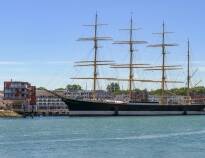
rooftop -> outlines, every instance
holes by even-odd
[[[44,90],[36,90],[36,97],[44,96],[45,97],[56,97],[56,96]],[[64,92],[62,91],[57,91],[55,92],[59,95],[64,96]]]

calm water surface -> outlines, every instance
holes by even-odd
[[[205,116],[188,116],[186,117],[100,117],[96,118],[92,117],[88,118],[84,117],[78,118],[61,117],[55,118],[50,117],[29,119],[0,119],[0,158],[83,158],[205,158]]]

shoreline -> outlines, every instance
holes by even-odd
[[[9,118],[7,117],[15,118],[19,118],[23,116],[19,114],[14,111],[10,110],[0,110],[0,118]]]

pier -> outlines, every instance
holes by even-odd
[[[69,116],[69,110],[67,109],[68,110],[64,109],[59,109],[45,110],[47,109],[41,110],[43,109],[39,110],[29,110],[19,109],[15,109],[14,111],[19,114],[23,116],[23,117],[27,117],[42,116]]]

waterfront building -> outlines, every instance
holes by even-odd
[[[20,102],[21,100],[24,104],[25,105],[35,105],[36,103],[36,87],[31,85],[30,83],[26,82],[16,81],[12,81],[12,80],[10,81],[5,81],[4,84],[4,100],[18,101]]]
[[[42,90],[36,90],[36,104],[38,113],[40,113],[44,115],[52,115],[68,114],[68,108],[66,104],[62,101],[62,99],[57,97],[52,94],[47,92],[48,91]],[[64,96],[65,95],[63,91],[54,91],[57,93],[62,96]]]
[[[0,92],[0,110],[3,109],[7,108],[6,107],[5,103],[3,99],[4,97],[3,98],[4,94],[1,90]]]
[[[0,99],[2,100],[4,97],[4,92],[2,91],[0,91]]]

